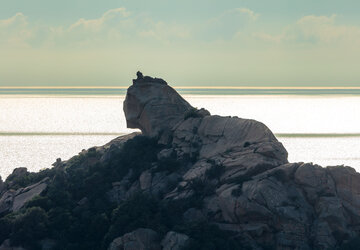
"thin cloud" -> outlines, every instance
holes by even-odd
[[[5,45],[9,47],[28,47],[27,41],[33,36],[33,30],[29,26],[26,16],[20,12],[7,19],[0,20],[0,44]]]
[[[175,39],[179,39],[183,40],[189,38],[190,36],[190,30],[186,27],[180,25],[174,24],[167,24],[163,22],[159,22],[147,21],[147,29],[142,30],[138,32],[139,37],[149,38],[153,38],[159,41],[161,41],[165,43],[169,43],[171,40]]]
[[[247,15],[248,16],[250,20],[254,21],[257,20],[260,15],[261,14],[256,13],[250,9],[248,8],[240,8],[236,9],[236,10],[243,14]]]
[[[7,19],[0,20],[0,27],[7,27],[17,23],[20,24],[26,25],[27,23],[26,18],[23,13],[19,12],[13,16]]]
[[[105,12],[100,18],[96,19],[86,19],[82,18],[80,19],[69,27],[69,31],[79,28],[83,28],[88,29],[94,31],[99,31],[105,22],[109,20],[117,17],[121,17],[125,18],[129,16],[130,16],[130,12],[129,12],[124,8],[115,8],[117,9],[112,9]]]
[[[312,15],[304,16],[291,25],[289,25],[278,34],[275,35],[262,32],[254,32],[252,36],[264,41],[278,43],[287,43],[289,42],[295,44],[314,44],[341,45],[345,46],[350,45],[357,45],[360,41],[360,26],[337,25],[336,20],[337,15],[334,14],[330,16],[318,16]]]

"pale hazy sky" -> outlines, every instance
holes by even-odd
[[[222,86],[360,86],[360,1],[355,0],[206,0],[61,0],[0,0],[0,86],[79,85],[90,85],[105,86],[114,85],[125,86],[130,84],[139,68],[144,74],[163,78],[174,85],[181,86],[189,85]]]

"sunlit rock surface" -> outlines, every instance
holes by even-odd
[[[359,236],[360,226],[360,174],[350,167],[338,166],[322,167],[312,163],[288,163],[286,150],[266,125],[258,121],[234,117],[223,117],[211,114],[205,109],[195,109],[162,79],[144,76],[138,71],[137,78],[129,88],[124,104],[124,111],[129,128],[139,128],[143,133],[134,133],[119,137],[105,145],[82,151],[79,155],[67,161],[58,160],[53,167],[63,175],[79,172],[83,175],[75,179],[81,183],[87,177],[86,173],[97,167],[98,171],[125,168],[118,159],[128,159],[124,152],[133,155],[131,160],[135,161],[142,155],[150,153],[149,162],[141,162],[118,177],[114,177],[106,183],[95,182],[108,188],[99,195],[108,201],[115,207],[120,208],[133,197],[142,193],[156,201],[155,209],[166,204],[178,204],[171,209],[180,213],[177,218],[167,218],[179,222],[181,226],[175,225],[171,228],[138,228],[116,233],[106,245],[107,249],[182,249],[195,241],[184,227],[199,224],[216,225],[219,229],[232,233],[231,240],[235,239],[248,249],[336,249]],[[46,178],[25,187],[17,188],[18,180],[29,174],[25,169],[18,169],[4,182],[0,181],[0,211],[3,215],[20,210],[35,196],[44,194],[55,179]],[[88,196],[72,201],[75,207],[69,213],[91,205]],[[152,148],[147,147],[148,152],[141,149],[145,147],[139,138],[146,138],[145,142],[151,142]],[[6,247],[11,243],[6,239],[1,246]],[[185,203],[189,205],[182,210],[180,205]],[[128,145],[137,146],[136,151]]]

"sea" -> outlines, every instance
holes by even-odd
[[[65,160],[92,146],[100,146],[121,135],[138,130],[126,128],[126,123],[123,111],[123,102],[125,98],[126,91],[125,87],[72,88],[68,87],[30,87],[26,88],[12,87],[0,87],[0,174],[3,180],[16,168],[25,167],[32,172],[51,167],[58,157]],[[225,116],[236,116],[260,121],[268,126],[287,149],[289,162],[310,162],[324,166],[331,166],[340,165],[351,166],[360,172],[360,88],[248,88],[202,87],[179,87],[175,89],[194,107],[207,109],[213,114]]]

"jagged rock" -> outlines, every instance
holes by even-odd
[[[180,250],[184,248],[189,242],[190,238],[187,235],[178,233],[173,231],[169,231],[161,242],[162,249],[165,250]]]
[[[207,116],[203,118],[191,118],[184,121],[173,128],[174,131],[172,145],[180,158],[187,156],[191,159],[199,160],[208,159],[219,163],[225,167],[225,172],[222,176],[223,180],[235,179],[247,176],[252,176],[283,164],[287,163],[287,153],[282,144],[278,141],[267,127],[261,123],[256,121],[237,118],[214,116]]]
[[[144,228],[140,228],[132,232],[126,234],[113,240],[108,249],[109,250],[159,250],[161,249],[159,241],[159,235],[154,231],[150,229]]]
[[[134,80],[134,85],[129,88],[124,106],[128,127],[141,129],[144,135],[159,136],[159,144],[167,146],[157,156],[159,161],[172,157],[182,162],[188,162],[175,172],[180,176],[176,187],[170,191],[165,189],[164,200],[175,200],[189,198],[195,194],[192,185],[193,181],[200,181],[205,188],[214,187],[215,193],[204,193],[201,197],[203,204],[201,211],[194,208],[184,211],[183,220],[190,222],[200,218],[218,225],[223,229],[239,233],[243,242],[255,249],[261,249],[261,246],[270,246],[276,249],[324,249],[336,247],[347,240],[358,235],[360,220],[360,176],[354,169],[346,167],[333,167],[323,168],[317,165],[306,163],[288,163],[286,150],[269,129],[262,122],[234,117],[223,117],[211,114],[207,111],[195,109],[184,100],[169,86],[153,78],[138,74],[138,79]],[[155,174],[146,171],[141,174],[140,184],[142,191],[152,190]],[[159,186],[166,179],[164,174],[157,174]],[[209,175],[213,168],[217,176]]]
[[[167,85],[160,85],[153,82],[146,82],[142,80],[141,84],[135,84],[128,89],[127,96],[124,102],[124,109],[128,127],[141,129],[145,135],[157,135],[159,131],[172,130],[172,147],[176,152],[178,159],[189,159],[200,162],[194,165],[184,176],[184,180],[190,180],[194,177],[198,177],[206,172],[206,168],[199,166],[202,159],[218,162],[225,167],[225,173],[221,176],[222,181],[228,181],[255,175],[283,164],[287,163],[287,153],[282,145],[265,125],[254,120],[250,120],[233,117],[210,116],[208,112],[202,110],[203,117],[195,114],[184,120],[185,113],[194,109],[171,88]],[[171,110],[174,106],[175,111]]]
[[[239,240],[243,246],[252,249],[337,249],[344,243],[360,235],[360,174],[350,167],[337,166],[324,168],[310,163],[288,163],[286,150],[267,127],[260,122],[236,117],[223,117],[210,114],[207,110],[194,108],[161,79],[144,76],[138,71],[138,77],[128,91],[124,106],[128,127],[141,129],[144,135],[154,137],[158,140],[159,151],[151,151],[153,159],[146,164],[147,168],[130,169],[122,179],[114,179],[106,194],[109,200],[120,205],[135,194],[140,193],[152,196],[154,202],[159,202],[159,206],[166,205],[171,209],[172,201],[183,203],[176,208],[176,215],[182,217],[182,226],[191,225],[198,222],[210,225],[217,225],[220,229],[232,232],[231,239]],[[167,233],[161,242],[158,234],[150,229],[140,228],[115,239],[110,245],[108,249],[180,249],[190,241],[189,236],[171,231]],[[25,177],[29,173],[23,168],[15,171],[7,180],[2,191],[0,182],[0,214],[17,211],[29,200],[46,188],[47,179],[25,188],[16,189],[15,179]],[[120,153],[125,142],[141,133],[134,133],[114,139],[106,145],[85,150],[80,155],[85,158],[79,168],[84,168],[99,164],[105,167]],[[79,211],[84,207],[91,206],[91,199],[80,197],[73,201]],[[55,165],[65,170],[67,162],[59,160]]]
[[[17,211],[24,206],[27,201],[29,201],[36,196],[40,194],[46,189],[48,184],[47,184],[50,179],[47,177],[41,181],[39,182],[24,188],[21,188],[15,191],[16,190],[9,190],[3,194],[0,200],[0,214],[6,213],[11,211],[15,212]]]

